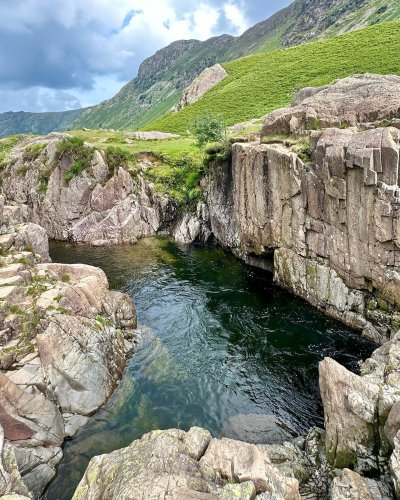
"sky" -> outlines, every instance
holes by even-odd
[[[159,49],[176,40],[194,38],[202,40],[224,33],[239,35],[248,28],[290,4],[290,0],[65,0],[0,0],[0,112],[13,111],[61,111],[94,105],[115,95],[123,85],[136,76],[140,63]]]

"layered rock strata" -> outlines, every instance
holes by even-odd
[[[207,195],[212,231],[220,243],[251,264],[271,269],[277,283],[338,319],[364,332],[368,337],[381,342],[389,338],[400,327],[400,202],[399,169],[400,133],[396,127],[374,128],[366,130],[329,128],[312,132],[310,145],[304,137],[285,140],[269,138],[270,144],[234,144],[232,163],[216,164],[211,172],[207,189]],[[370,115],[358,114],[357,119],[389,117],[399,112],[400,77],[382,77],[382,86],[368,75],[361,87],[370,98]],[[346,108],[347,79],[325,90],[323,102],[331,103],[330,121],[340,120],[336,114]],[[298,119],[296,108],[288,108],[267,117],[265,129],[285,133],[287,120]],[[301,104],[305,111],[320,115],[321,91]],[[374,113],[385,101],[382,88],[390,94],[381,114]],[[345,112],[357,114],[350,108]]]
[[[110,291],[104,271],[90,266],[49,263],[47,236],[42,228],[33,224],[7,227],[7,233],[0,235],[0,429],[0,445],[4,436],[6,457],[3,461],[3,469],[15,479],[13,453],[24,483],[34,496],[38,498],[55,474],[56,467],[62,458],[62,444],[66,438],[74,436],[79,429],[87,423],[88,417],[109,398],[117,384],[136,339],[136,312],[130,298],[123,293]],[[4,489],[0,480],[0,493],[23,490],[7,479]],[[2,214],[10,208],[2,206]],[[42,251],[40,256],[34,249]]]
[[[9,210],[13,212],[14,221],[17,216],[19,222],[33,222],[45,228],[50,238],[64,241],[83,242],[95,245],[130,244],[141,238],[163,234],[177,235],[178,240],[190,238],[190,242],[211,236],[205,221],[195,214],[182,213],[177,203],[167,196],[157,194],[153,186],[145,181],[142,174],[147,169],[153,166],[150,160],[145,159],[139,162],[138,169],[134,174],[121,166],[112,169],[107,163],[105,153],[96,149],[92,153],[89,166],[69,180],[64,179],[74,161],[66,153],[59,158],[58,148],[61,141],[69,136],[60,134],[51,134],[46,137],[25,140],[12,151],[7,165],[2,172],[3,190]],[[34,158],[28,156],[36,147],[38,152]],[[204,213],[203,205],[199,204],[197,213]]]

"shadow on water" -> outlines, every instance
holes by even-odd
[[[167,239],[156,238],[143,240],[133,247],[95,248],[54,243],[50,248],[53,261],[69,263],[85,263],[101,267],[107,274],[111,287],[128,293],[136,304],[140,326],[144,325],[144,340],[129,363],[122,382],[109,402],[92,417],[88,426],[73,440],[66,443],[58,475],[48,490],[47,499],[70,499],[91,457],[123,447],[152,429],[176,427],[187,429],[194,424],[205,427],[217,437],[225,420],[234,414],[273,413],[282,417],[302,434],[312,425],[323,426],[323,412],[318,389],[318,362],[326,356],[332,357],[350,369],[357,371],[357,361],[370,355],[375,346],[362,339],[358,333],[327,317],[274,285],[270,274],[248,267],[221,249],[178,245]]]

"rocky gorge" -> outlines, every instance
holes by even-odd
[[[135,339],[136,317],[133,305],[124,294],[109,291],[106,277],[99,269],[48,263],[47,237],[96,245],[135,243],[139,238],[167,233],[184,243],[213,239],[249,264],[273,270],[275,282],[332,316],[361,331],[363,335],[382,344],[362,366],[358,376],[328,357],[320,365],[320,386],[325,414],[325,432],[313,428],[304,440],[277,445],[257,445],[226,439],[213,439],[208,432],[194,427],[187,433],[177,430],[150,433],[129,447],[92,460],[74,498],[133,498],[182,498],[320,498],[328,495],[332,498],[390,498],[400,493],[399,380],[400,298],[399,243],[400,223],[399,156],[400,78],[358,74],[323,88],[301,91],[291,107],[269,114],[261,131],[261,142],[236,142],[232,147],[232,160],[211,157],[209,170],[202,182],[206,202],[189,211],[158,191],[142,176],[152,159],[142,158],[134,175],[121,165],[112,170],[103,151],[93,150],[88,167],[66,181],[73,159],[59,152],[58,146],[67,136],[55,133],[43,138],[25,138],[10,154],[2,171],[1,297],[2,301],[0,422],[4,430],[3,465],[4,493],[29,494],[26,487],[38,496],[55,472],[64,438],[72,435],[112,393]],[[16,462],[24,482],[19,479]]]

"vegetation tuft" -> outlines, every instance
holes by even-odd
[[[60,142],[57,149],[56,159],[59,161],[64,157],[69,158],[72,162],[69,168],[64,175],[64,179],[68,182],[78,175],[90,166],[91,159],[93,154],[93,148],[84,145],[84,140],[79,137],[69,137]]]
[[[129,171],[134,172],[134,168],[137,163],[137,158],[135,154],[128,150],[117,146],[110,146],[106,148],[105,153],[106,158],[105,159],[109,169],[109,179],[113,176],[116,170],[120,167],[124,168]]]

